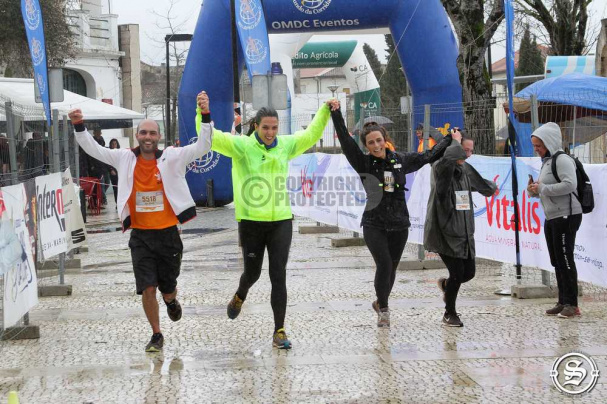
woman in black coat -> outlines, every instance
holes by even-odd
[[[376,263],[376,270],[374,283],[377,299],[371,305],[378,315],[378,327],[390,327],[390,314],[388,304],[388,299],[395,281],[396,269],[399,263],[407,241],[410,224],[408,211],[405,198],[405,190],[406,174],[416,171],[426,164],[431,163],[439,159],[451,142],[451,135],[447,136],[432,149],[421,153],[414,152],[408,153],[393,152],[386,148],[387,133],[384,128],[372,122],[364,125],[360,138],[369,154],[365,155],[349,134],[340,110],[331,113],[334,126],[344,154],[352,167],[360,176],[367,195],[367,201],[361,224],[365,241]]]

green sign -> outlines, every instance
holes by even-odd
[[[356,122],[359,122],[363,110],[365,117],[377,115],[381,115],[381,108],[380,89],[375,89],[366,91],[363,92],[355,93],[355,118]]]
[[[357,45],[357,41],[353,40],[352,41],[334,42],[324,42],[308,43],[301,48],[292,60],[292,64],[293,68],[337,67],[342,67],[349,60]]]

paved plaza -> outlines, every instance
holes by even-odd
[[[171,323],[161,303],[161,326],[166,340],[163,353],[146,355],[144,348],[152,334],[135,291],[128,243],[129,233],[105,232],[89,234],[89,251],[78,255],[82,261],[82,272],[66,275],[66,282],[74,286],[72,297],[44,297],[30,315],[31,323],[40,326],[41,339],[0,342],[0,404],[5,402],[9,391],[18,390],[20,403],[421,403],[607,403],[607,377],[602,374],[594,390],[574,399],[559,392],[552,384],[549,372],[554,361],[567,352],[580,351],[591,356],[603,374],[607,374],[607,313],[604,300],[591,293],[580,301],[583,316],[568,320],[544,316],[543,311],[553,305],[554,299],[520,300],[493,294],[505,284],[500,265],[479,264],[476,278],[462,287],[458,307],[465,328],[445,328],[441,322],[443,302],[435,281],[447,269],[399,271],[391,298],[392,324],[390,329],[376,328],[376,313],[372,310],[374,264],[366,247],[331,248],[330,239],[344,235],[299,235],[296,228],[304,221],[296,220],[287,277],[289,295],[286,328],[294,348],[288,352],[272,349],[273,318],[270,303],[270,285],[266,263],[260,281],[252,288],[237,320],[228,320],[225,306],[235,291],[242,268],[232,208],[200,209],[197,219],[183,226],[184,256],[178,294],[185,311],[181,322]],[[91,222],[90,231],[116,229],[111,212]],[[57,277],[41,279],[42,284],[56,283]]]

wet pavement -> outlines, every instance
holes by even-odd
[[[296,223],[287,276],[289,298],[286,327],[294,349],[281,352],[271,347],[273,325],[267,262],[259,282],[252,288],[237,320],[228,320],[225,306],[235,291],[242,268],[235,221],[231,208],[199,209],[199,217],[183,227],[182,235],[185,251],[179,285],[179,298],[185,310],[181,321],[172,323],[161,304],[161,326],[166,340],[163,353],[147,355],[143,350],[152,333],[134,289],[127,234],[116,232],[116,215],[110,210],[101,216],[89,218],[88,228],[99,232],[89,235],[89,252],[81,254],[82,272],[65,276],[74,291],[71,297],[44,297],[31,313],[31,322],[40,326],[40,340],[0,342],[0,402],[4,402],[10,390],[19,390],[20,403],[277,403],[374,402],[439,403],[531,402],[536,403],[574,402],[607,403],[607,379],[601,375],[595,388],[581,398],[568,397],[553,387],[549,370],[556,359],[567,352],[579,351],[592,356],[601,372],[607,372],[607,314],[604,302],[587,297],[581,302],[582,316],[569,320],[543,316],[543,311],[553,305],[554,299],[518,300],[493,294],[504,285],[499,265],[479,264],[476,278],[462,287],[458,307],[465,328],[444,328],[441,323],[443,302],[435,280],[447,270],[399,271],[390,302],[391,329],[378,329],[371,303],[374,299],[373,279],[374,265],[366,247],[331,248],[330,239],[343,235],[298,235]]]

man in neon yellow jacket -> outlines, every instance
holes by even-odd
[[[269,260],[269,273],[272,286],[271,303],[274,315],[275,328],[273,338],[273,346],[282,349],[291,349],[291,344],[287,337],[284,327],[287,300],[286,279],[286,268],[292,236],[292,214],[287,188],[288,162],[306,151],[316,143],[321,137],[330,117],[330,111],[340,108],[337,100],[329,100],[320,108],[307,129],[290,136],[277,136],[278,128],[278,115],[275,110],[268,108],[261,108],[251,123],[250,136],[237,136],[214,129],[213,134],[212,150],[232,158],[232,176],[236,219],[239,223],[240,234],[244,263],[244,271],[240,279],[239,288],[228,304],[227,313],[229,318],[234,319],[239,315],[243,303],[249,290],[260,277],[264,254],[267,247]],[[198,95],[196,121],[197,130],[201,123],[211,123],[208,95],[203,91]]]

